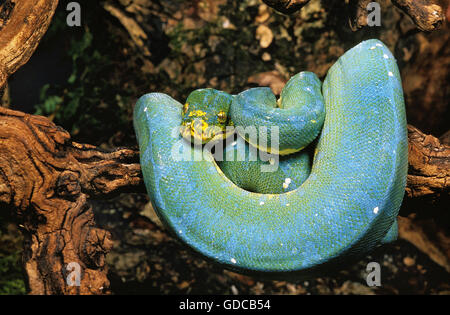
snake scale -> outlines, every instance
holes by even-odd
[[[298,83],[287,84],[281,95],[282,108],[275,109],[277,103],[274,95],[262,88],[232,96],[217,91],[209,98],[219,106],[211,106],[217,121],[208,122],[221,128],[226,124],[238,124],[232,121],[247,118],[255,123],[270,124],[258,111],[264,109],[280,119],[292,118],[294,125],[280,131],[280,153],[293,153],[280,157],[280,167],[291,163],[289,157],[296,156],[297,160],[290,169],[294,178],[303,151],[294,153],[301,148],[283,144],[286,139],[288,143],[302,133],[308,137],[319,135],[308,148],[314,147],[311,157],[312,168],[287,192],[261,193],[239,187],[222,171],[211,152],[191,144],[182,137],[198,133],[203,143],[220,130],[209,128],[207,137],[202,137],[199,130],[205,131],[205,126],[185,122],[189,101],[184,106],[165,94],[151,93],[141,97],[134,108],[134,125],[140,149],[142,171],[149,196],[156,212],[167,227],[181,240],[203,256],[236,271],[266,275],[294,275],[305,276],[322,272],[343,259],[367,253],[379,245],[395,239],[397,235],[396,218],[403,198],[406,182],[408,149],[405,110],[401,81],[396,61],[387,47],[380,40],[372,39],[363,42],[346,52],[329,70],[323,84],[308,73],[299,74],[309,83],[303,87]],[[191,103],[204,104],[210,96],[193,93]],[[289,108],[293,102],[304,102],[308,108],[294,109]],[[179,159],[179,154],[190,156],[203,153],[202,159]],[[304,112],[306,119],[295,118],[298,112]],[[191,128],[180,133],[180,127],[190,124]],[[190,113],[207,115],[202,111],[191,109]],[[311,123],[319,126],[318,132],[310,129]],[[237,170],[241,177],[253,177]],[[254,177],[247,182],[259,182]],[[254,104],[242,109],[246,103]]]

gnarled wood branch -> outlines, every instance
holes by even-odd
[[[392,3],[406,13],[410,17],[420,30],[425,31],[433,31],[441,27],[446,18],[445,9],[440,5],[434,1],[428,0],[392,0]]]
[[[435,262],[450,272],[450,239],[449,228],[450,224],[448,206],[450,199],[450,144],[448,140],[449,131],[439,139],[430,135],[426,135],[416,128],[408,125],[409,147],[409,168],[407,180],[406,195],[398,222],[399,226],[399,237],[410,242],[427,255]]]
[[[137,151],[124,148],[107,152],[90,145],[79,144],[72,141],[68,133],[45,118],[6,109],[0,107],[0,205],[15,211],[25,236],[24,253],[24,264],[27,277],[27,285],[31,294],[98,294],[108,292],[109,284],[106,274],[105,255],[110,250],[112,243],[109,232],[96,227],[92,210],[88,202],[89,197],[107,196],[131,190],[136,191],[143,191]],[[72,286],[67,277],[76,275],[71,273],[73,266],[80,266],[80,286]]]
[[[450,184],[450,145],[439,142],[440,140],[430,135],[426,135],[416,128],[408,125],[409,149],[409,167],[406,193],[409,198],[414,198],[428,196],[435,198],[439,198],[444,194],[448,195]]]

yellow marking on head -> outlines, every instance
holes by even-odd
[[[205,112],[201,110],[197,110],[193,111],[189,113],[189,117],[195,116],[198,117],[206,116],[206,112]]]
[[[206,131],[209,125],[204,121],[202,121],[202,125],[201,130],[202,128],[201,136],[203,141],[206,141],[208,139],[208,135],[207,135]]]
[[[203,119],[196,117],[193,121],[183,122],[180,130],[183,137],[188,140],[192,140],[193,139],[199,141],[204,144],[210,141],[214,141],[224,139],[235,133],[233,129],[227,130],[215,125],[210,125]]]
[[[225,111],[220,111],[218,114],[218,121],[221,123],[225,123],[227,119],[227,115]]]
[[[187,103],[185,103],[182,109],[183,114],[185,114],[187,111],[189,107],[189,104]]]

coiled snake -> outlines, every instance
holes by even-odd
[[[319,80],[311,73],[301,73],[292,78],[285,87],[277,104],[275,97],[267,88],[250,89],[234,96],[210,89],[194,91],[184,106],[165,94],[151,93],[140,98],[134,109],[134,124],[140,148],[142,172],[151,202],[163,222],[183,241],[205,257],[238,271],[271,275],[296,273],[300,275],[321,272],[340,259],[366,253],[382,243],[395,239],[397,233],[396,218],[405,191],[407,168],[407,136],[405,111],[401,81],[395,59],[385,45],[378,40],[368,40],[347,51],[329,70],[322,87]],[[203,143],[226,134],[224,126],[229,125],[279,126],[279,150],[256,143],[260,150],[289,155],[280,157],[278,169],[273,176],[268,172],[257,179],[255,173],[246,173],[251,167],[249,162],[216,162],[212,152],[191,144],[182,137],[191,137]],[[318,139],[307,148],[315,147],[310,171],[300,171],[301,165],[309,163],[307,152],[294,153],[312,141],[319,134]],[[256,185],[262,178],[269,178],[263,188]],[[269,160],[252,162],[259,166],[269,164]],[[192,157],[180,160],[180,155]],[[230,164],[229,171],[223,163]],[[201,155],[201,159],[191,158]]]

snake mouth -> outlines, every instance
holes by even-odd
[[[197,144],[203,144],[207,143],[211,141],[217,141],[225,139],[228,135],[225,129],[219,126],[215,125],[208,125],[205,121],[201,120],[196,120],[192,122],[184,123],[180,127],[180,133],[184,139],[190,142]]]

